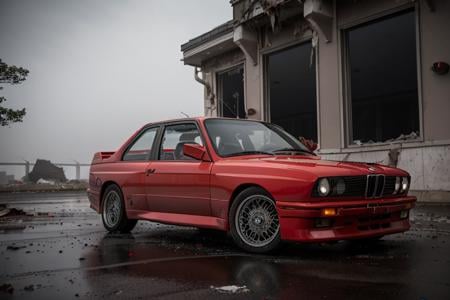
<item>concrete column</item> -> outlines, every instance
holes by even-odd
[[[80,165],[77,161],[75,166],[76,170],[76,180],[80,180]]]
[[[28,179],[28,176],[30,172],[30,163],[29,161],[25,161],[25,175]]]

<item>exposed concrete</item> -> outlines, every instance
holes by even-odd
[[[234,33],[233,40],[240,48],[244,52],[246,57],[250,58],[254,65],[257,65],[258,61],[257,53],[258,49],[257,33],[248,29],[244,25],[240,25],[234,29]]]
[[[319,38],[317,53],[317,68],[318,72],[317,79],[318,93],[317,91],[318,103],[318,112],[319,116],[318,123],[320,132],[318,140],[321,148],[325,149],[330,148],[341,148],[342,134],[341,130],[342,126],[341,103],[339,80],[341,76],[339,68],[339,49],[337,41],[337,30],[333,22],[332,31],[332,40],[336,42],[328,43],[323,39]]]
[[[450,194],[450,145],[438,145],[426,147],[416,146],[418,147],[402,148],[397,145],[391,146],[399,151],[399,155],[397,158],[397,167],[405,170],[409,172],[411,176],[411,188],[418,196],[418,201],[444,202],[450,202],[449,192]],[[390,161],[389,150],[376,150],[370,151],[339,153],[334,153],[320,154],[323,158],[333,160],[340,160],[366,162],[374,162],[389,165]]]
[[[411,189],[410,194],[416,196],[419,202],[441,203],[445,203],[449,204],[450,202],[450,191],[428,191],[430,190],[424,191],[420,191],[412,190]]]
[[[333,35],[333,20],[334,16],[333,7],[333,2],[330,0],[306,0],[304,3],[304,16],[306,20],[310,23],[314,30],[320,33],[326,42],[331,42]]]
[[[431,11],[429,8],[423,7],[420,11],[421,56],[422,72],[422,94],[424,102],[423,108],[424,128],[424,136],[426,140],[435,140],[450,139],[450,74],[442,75],[437,75],[431,71],[431,67],[434,62],[441,61],[450,63],[450,1],[446,0],[432,0],[435,10]]]

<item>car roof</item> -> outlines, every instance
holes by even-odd
[[[148,123],[143,127],[146,127],[161,124],[173,123],[180,122],[187,122],[191,121],[192,122],[201,121],[209,119],[228,120],[237,120],[246,121],[265,122],[260,120],[246,119],[241,119],[222,117],[213,117],[199,116],[197,117],[192,117],[182,118],[170,119],[156,122],[152,122]]]

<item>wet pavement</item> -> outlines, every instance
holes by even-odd
[[[90,210],[85,193],[27,193],[21,194],[0,194],[0,205],[24,210],[28,215],[0,219],[0,299],[134,298],[181,299],[418,299],[450,299],[450,206],[430,205],[419,205],[411,216],[413,225],[409,232],[386,237],[377,243],[367,244],[352,242],[341,242],[333,244],[286,244],[278,252],[271,255],[250,255],[237,249],[226,234],[186,227],[171,226],[141,221],[131,234],[107,234],[103,228],[100,216]]]

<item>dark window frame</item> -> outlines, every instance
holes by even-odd
[[[262,59],[262,66],[261,70],[263,75],[263,104],[262,102],[263,111],[262,115],[265,122],[271,122],[270,105],[270,88],[268,82],[269,78],[268,73],[268,60],[270,55],[298,46],[300,46],[306,43],[313,43],[313,36],[308,36],[297,40],[277,46],[266,49],[261,51]],[[319,52],[318,47],[313,48],[314,53],[315,75],[315,90],[316,118],[317,134],[316,141],[319,145],[321,143],[320,100],[320,91],[319,86],[320,82],[319,71],[319,60],[318,56]]]
[[[247,116],[247,112],[246,91],[246,72],[245,61],[241,61],[237,63],[215,71],[214,81],[216,86],[216,95],[217,101],[216,105],[217,109],[217,117],[224,117],[223,114],[224,109],[223,108],[224,103],[223,102],[223,91],[219,76],[225,73],[232,71],[236,69],[242,69],[243,75],[243,98],[242,100],[244,108],[244,115]],[[232,118],[239,119],[239,115]]]
[[[341,112],[343,135],[341,140],[345,148],[359,148],[362,146],[354,143],[353,130],[352,107],[351,84],[351,75],[349,53],[349,49],[346,31],[366,25],[376,23],[405,13],[414,12],[415,28],[416,73],[417,77],[418,119],[418,127],[419,133],[417,139],[393,141],[376,141],[373,143],[364,143],[363,146],[381,146],[394,143],[405,143],[424,142],[422,82],[421,48],[420,19],[419,3],[412,4],[407,4],[392,8],[378,14],[361,18],[358,21],[340,25],[338,28],[338,35],[340,51],[340,59],[342,79],[341,80],[342,93]]]

